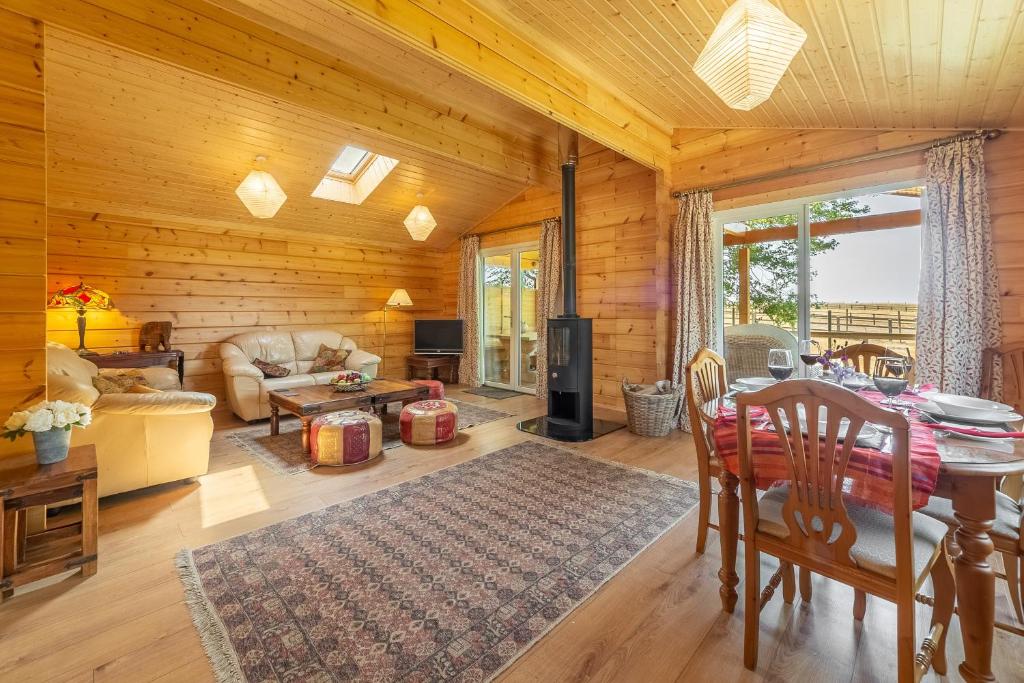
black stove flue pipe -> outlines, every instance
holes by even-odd
[[[561,229],[563,264],[563,310],[562,317],[577,317],[576,304],[576,215],[575,173],[578,160],[578,134],[567,129],[560,129],[559,152],[561,167],[561,180],[562,184]]]

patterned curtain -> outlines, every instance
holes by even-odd
[[[538,397],[545,397],[547,390],[547,341],[546,336],[547,328],[546,321],[560,313],[562,301],[561,290],[561,219],[545,219],[541,226],[539,275],[538,279],[536,324],[537,328],[536,361],[536,389]]]
[[[935,146],[926,153],[927,169],[926,193],[927,209],[922,228],[922,257],[918,309],[917,352],[917,378],[920,383],[934,383],[940,391],[977,396],[981,387],[983,350],[1000,345],[1001,319],[997,274],[991,241],[991,229],[982,139],[972,138]],[[1002,389],[1001,367],[993,368],[992,388],[994,396],[1000,396]]]
[[[457,316],[464,321],[464,347],[459,368],[459,384],[476,387],[481,385],[479,365],[480,343],[479,322],[480,318],[478,265],[479,261],[480,239],[476,234],[462,237],[460,245],[461,249]]]
[[[671,256],[675,334],[675,347],[672,372],[672,382],[681,385],[685,383],[685,366],[700,348],[712,346],[715,332],[714,279],[714,254],[711,218],[712,212],[712,198],[710,192],[702,191],[682,195],[680,199],[677,219],[672,231]],[[691,432],[688,410],[683,409],[680,419],[680,428]]]

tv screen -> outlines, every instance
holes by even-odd
[[[460,318],[456,320],[414,320],[414,353],[421,354],[460,354],[463,350],[463,322]]]

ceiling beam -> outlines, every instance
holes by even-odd
[[[628,96],[618,94],[590,79],[583,78],[465,0],[428,1],[424,0],[328,0],[331,4],[410,47],[432,56],[458,72],[473,78],[599,143],[651,168],[669,170],[668,158],[671,146],[671,127]]]
[[[364,73],[356,77],[351,66],[323,52],[201,0],[0,0],[0,6],[39,20],[253,92],[271,96],[353,125],[363,130],[520,182],[558,187],[557,162],[550,148],[539,149],[488,131],[388,87],[368,80]]]

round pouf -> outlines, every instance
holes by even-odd
[[[316,465],[338,466],[359,464],[379,456],[382,452],[382,424],[380,419],[369,413],[354,411],[344,411],[318,416],[312,423],[310,433],[311,450],[310,455],[311,462]]]
[[[445,399],[444,385],[441,381],[429,379],[413,379],[411,383],[421,386],[425,386],[429,388],[428,398],[434,400]]]
[[[410,404],[403,407],[400,418],[400,436],[404,443],[414,445],[434,445],[451,441],[458,434],[458,409],[454,403],[444,400],[427,400]]]

